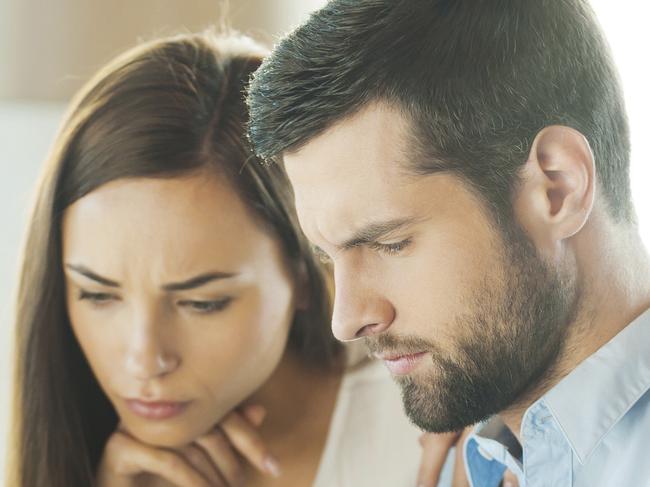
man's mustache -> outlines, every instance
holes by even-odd
[[[430,341],[411,335],[407,336],[384,333],[374,336],[368,336],[363,338],[366,347],[370,355],[386,354],[393,355],[408,355],[423,352],[428,352],[439,351],[440,347]]]

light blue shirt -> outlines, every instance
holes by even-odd
[[[497,416],[478,426],[463,447],[468,478],[472,487],[499,487],[506,466],[517,475],[520,487],[650,487],[650,310],[648,310],[582,363],[530,407],[523,416],[520,436],[523,444],[523,453],[517,450],[522,448]]]

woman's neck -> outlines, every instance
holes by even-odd
[[[293,430],[296,425],[306,421],[312,423],[318,415],[330,413],[334,405],[342,375],[342,367],[336,367],[332,370],[322,369],[306,366],[293,352],[287,351],[276,369],[268,381],[246,401],[246,404],[260,404],[268,411],[262,430],[268,442],[273,441],[275,436],[286,439],[288,431]]]
[[[260,429],[260,434],[267,447],[278,459],[283,473],[282,477],[274,481],[252,472],[251,485],[310,485],[316,473],[329,431],[330,423],[335,407],[342,375],[342,366],[329,370],[318,369],[306,366],[292,352],[287,352],[271,377],[260,389],[247,400],[245,404],[259,404],[267,410],[266,419]]]

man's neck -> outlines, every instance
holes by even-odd
[[[650,259],[636,231],[610,227],[604,232],[601,226],[595,225],[586,229],[576,243],[576,253],[583,257],[578,259],[578,267],[581,273],[581,299],[575,320],[567,327],[567,336],[555,362],[539,382],[513,405],[498,414],[521,443],[520,430],[524,414],[529,407],[569,374],[582,362],[602,347],[645,311],[650,308]]]

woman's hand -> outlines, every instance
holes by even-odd
[[[432,433],[424,433],[420,438],[420,444],[422,448],[422,454],[417,483],[417,487],[437,487],[441,472],[446,461],[451,447],[462,445],[462,437],[461,432],[436,434]],[[454,482],[453,486],[456,487],[456,479],[459,468],[459,458],[463,455],[456,455],[456,460],[454,470]],[[459,486],[463,486],[463,484],[458,484]]]
[[[452,487],[470,487],[466,474],[462,451],[465,440],[471,433],[474,427],[469,427],[459,432],[438,434],[426,433],[420,437],[420,443],[422,447],[422,456],[418,478],[418,487],[436,487],[445,462],[452,447],[456,447],[453,476]],[[507,470],[502,483],[503,487],[518,487],[516,476]]]
[[[275,476],[279,475],[279,466],[268,451],[257,430],[263,421],[265,412],[261,406],[248,406],[239,410],[231,412],[212,430],[190,444],[178,449],[159,448],[144,444],[123,431],[118,430],[109,439],[105,447],[97,478],[99,487],[142,487],[144,478],[161,480],[178,487],[239,487],[245,484],[246,461],[263,473]]]

